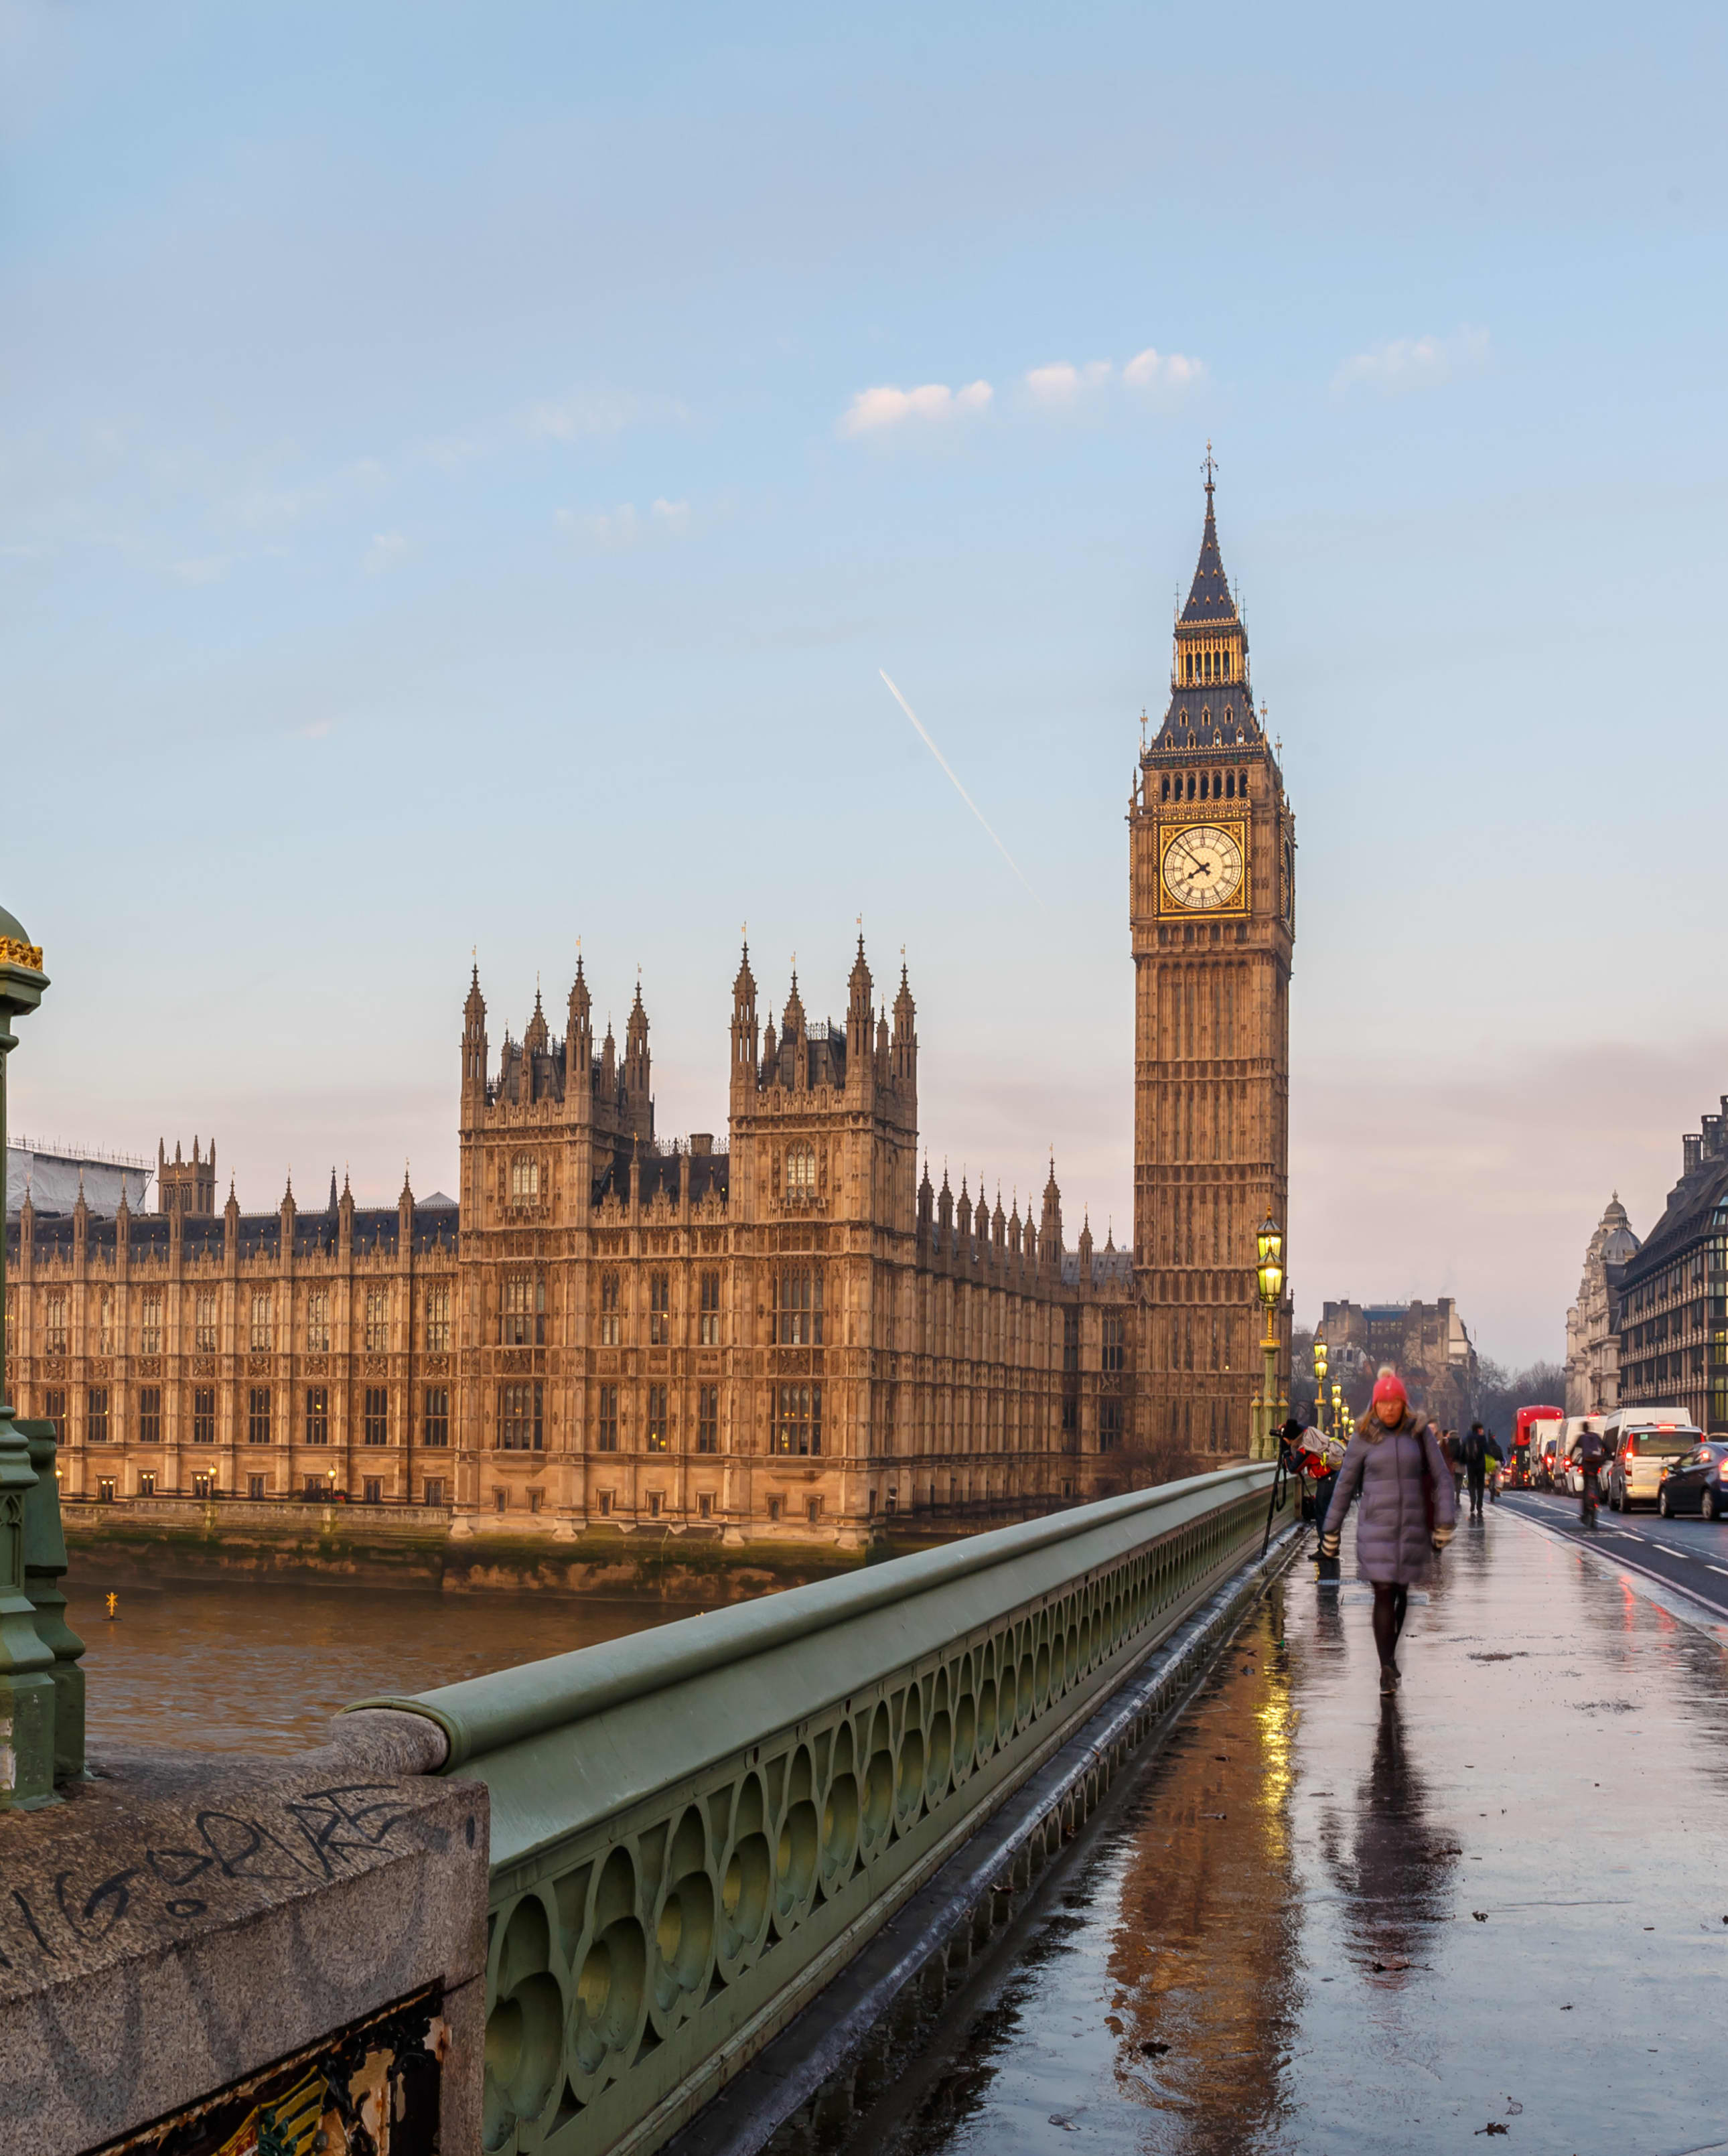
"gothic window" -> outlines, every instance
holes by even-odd
[[[1124,1368],[1123,1318],[1120,1312],[1105,1312],[1103,1322],[1103,1368],[1105,1372],[1119,1372]]]
[[[1200,775],[1199,789],[1199,797],[1203,801],[1208,798],[1209,774],[1203,773]]]
[[[161,1388],[154,1386],[141,1388],[139,1395],[138,1441],[146,1445],[156,1445],[162,1442],[162,1429]]]
[[[773,1435],[774,1450],[778,1453],[803,1455],[821,1454],[822,1384],[792,1383],[781,1383],[777,1388],[777,1411]]]
[[[424,1301],[424,1344],[428,1352],[448,1352],[450,1342],[450,1308],[451,1291],[449,1284],[440,1284],[427,1288]]]
[[[1247,771],[1243,769],[1238,773],[1238,798],[1246,798],[1249,792],[1249,778]]]
[[[63,1292],[49,1293],[46,1309],[46,1352],[51,1355],[64,1355],[68,1351],[68,1333],[65,1297]]]
[[[423,1443],[429,1446],[448,1446],[449,1440],[449,1389],[446,1386],[427,1386],[424,1390]]]
[[[364,1389],[362,1429],[363,1444],[371,1446],[382,1446],[388,1442],[388,1390],[387,1387],[375,1386]]]
[[[1171,789],[1170,776],[1166,773],[1161,782],[1161,798],[1167,802],[1170,798]]]
[[[365,1305],[364,1346],[367,1353],[384,1353],[389,1348],[389,1290],[386,1287],[377,1286],[367,1289]]]
[[[249,1346],[253,1352],[269,1352],[272,1346],[273,1327],[272,1302],[269,1290],[257,1290],[253,1292],[250,1306]]]
[[[309,1352],[319,1353],[328,1353],[331,1346],[328,1290],[315,1288],[309,1291],[307,1304],[307,1347]]]
[[[778,1345],[819,1346],[823,1344],[823,1274],[821,1267],[811,1269],[787,1269],[777,1272],[774,1280],[774,1340]]]
[[[105,1289],[100,1292],[99,1307],[99,1352],[105,1355],[113,1353],[113,1297],[110,1291]]]
[[[537,1273],[517,1273],[506,1276],[500,1329],[501,1343],[507,1345],[543,1345],[545,1298],[544,1281]]]
[[[109,1392],[107,1387],[90,1387],[87,1391],[87,1409],[86,1437],[90,1444],[106,1443],[110,1436],[110,1406]]]
[[[813,1196],[815,1188],[816,1163],[814,1147],[808,1142],[796,1142],[787,1147],[786,1158],[786,1199],[788,1204],[806,1202]]]
[[[1226,798],[1233,798],[1235,795],[1235,774],[1232,773],[1226,775],[1225,783]]]
[[[329,1443],[329,1392],[326,1385],[307,1387],[305,1393],[305,1440],[308,1444],[322,1445]]]
[[[719,1405],[720,1392],[719,1387],[709,1385],[700,1388],[698,1399],[697,1452],[715,1454],[718,1450]]]
[[[194,1444],[214,1444],[216,1430],[215,1389],[212,1387],[200,1387],[193,1389],[192,1440]]]
[[[1099,1448],[1101,1452],[1117,1449],[1120,1446],[1122,1430],[1122,1404],[1120,1399],[1106,1397],[1100,1401]]]
[[[504,1450],[542,1450],[542,1386],[539,1381],[503,1383],[499,1388],[499,1446]]]
[[[1064,1309],[1064,1342],[1063,1368],[1068,1372],[1077,1372],[1079,1367],[1079,1312],[1072,1306]]]
[[[162,1306],[161,1293],[156,1291],[148,1291],[142,1298],[141,1330],[141,1353],[151,1355],[160,1353],[162,1348]]]
[[[536,1156],[520,1152],[512,1158],[510,1171],[510,1192],[512,1205],[520,1207],[537,1204],[540,1194],[540,1163]]]
[[[1196,778],[1194,773],[1191,773],[1187,775],[1187,798],[1192,801],[1196,796]]]
[[[700,1276],[700,1344],[706,1348],[720,1345],[720,1276],[717,1270],[705,1270]]]
[[[669,1311],[669,1276],[664,1272],[656,1272],[650,1275],[650,1312],[649,1345],[669,1345],[671,1339],[671,1317]]]
[[[247,1442],[255,1445],[269,1445],[271,1438],[271,1392],[269,1387],[249,1388]]]
[[[602,1273],[601,1283],[601,1342],[602,1346],[618,1347],[621,1340],[621,1318],[619,1313],[620,1278],[616,1270]]]
[[[646,1449],[652,1453],[665,1453],[669,1448],[667,1402],[667,1388],[663,1385],[650,1385],[648,1389],[648,1403],[646,1428]]]
[[[616,1452],[618,1449],[618,1388],[615,1385],[602,1385],[598,1389],[598,1408],[597,1423],[596,1450],[604,1452]]]

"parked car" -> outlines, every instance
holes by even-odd
[[[1679,1408],[1660,1407],[1651,1409],[1621,1409],[1605,1419],[1602,1433],[1605,1449],[1612,1455],[1606,1477],[1609,1505],[1614,1511],[1628,1512],[1639,1504],[1657,1504],[1664,1472],[1703,1443],[1703,1435]]]
[[[1670,1466],[1659,1485],[1658,1509],[1664,1518],[1695,1511],[1711,1522],[1728,1514],[1728,1441],[1710,1440],[1699,1445]]]

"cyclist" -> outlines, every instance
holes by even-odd
[[[1582,1483],[1580,1525],[1593,1530],[1597,1527],[1600,1471],[1604,1455],[1600,1434],[1587,1426],[1577,1445]]]

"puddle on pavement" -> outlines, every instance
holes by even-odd
[[[898,2096],[903,2123],[862,2123],[874,2156],[1042,2156],[1066,2144],[1142,2156],[1454,2150],[1503,2123],[1507,2147],[1568,2153],[1680,2150],[1721,2141],[1715,2000],[1728,1969],[1728,1886],[1714,1883],[1728,1815],[1728,1661],[1715,1643],[1529,1529],[1494,1526],[1459,1536],[1431,1600],[1413,1608],[1402,1652],[1403,1691],[1382,1706],[1366,1608],[1351,1592],[1320,1597],[1303,1564],[1243,1632],[1164,1753],[1141,1771],[975,2010],[953,2054],[929,2061]]]

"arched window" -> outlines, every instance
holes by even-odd
[[[601,1345],[617,1348],[621,1344],[620,1278],[617,1270],[608,1270],[601,1276]]]
[[[1208,774],[1203,773],[1201,774],[1199,792],[1201,799],[1205,801],[1208,797]]]
[[[789,1204],[807,1202],[814,1194],[816,1175],[815,1148],[808,1142],[798,1142],[788,1146],[786,1157],[786,1197]]]
[[[510,1194],[512,1205],[532,1204],[538,1202],[540,1188],[540,1171],[538,1158],[525,1152],[514,1156],[511,1164]]]
[[[501,1342],[506,1345],[544,1345],[545,1292],[543,1278],[537,1273],[520,1272],[506,1276],[500,1326]]]
[[[1192,801],[1195,797],[1196,790],[1196,780],[1194,773],[1191,773],[1187,775],[1187,798]]]
[[[1226,798],[1233,798],[1235,795],[1235,780],[1233,773],[1226,775],[1225,787]]]
[[[1171,788],[1169,774],[1166,773],[1162,778],[1161,798],[1167,803],[1170,798]]]

